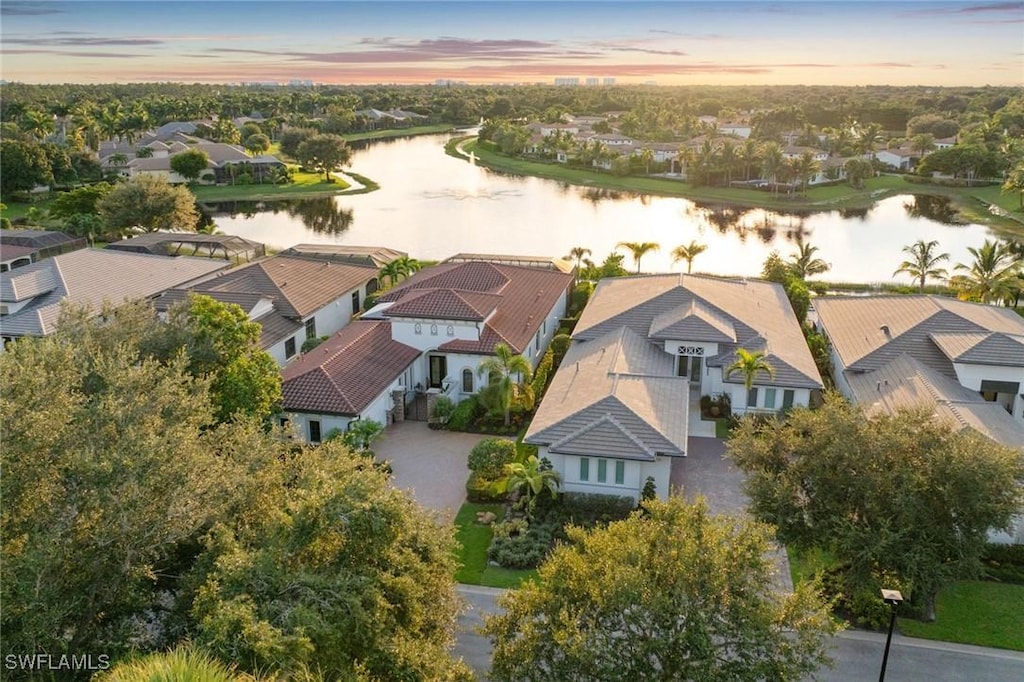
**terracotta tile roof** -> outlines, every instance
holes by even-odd
[[[549,312],[572,284],[572,275],[558,271],[533,267],[525,267],[478,261],[446,263],[422,270],[377,299],[378,303],[393,302],[392,306],[381,313],[386,317],[393,314],[431,319],[456,319],[485,320],[479,341],[453,341],[439,347],[451,352],[491,354],[496,343],[504,342],[516,353],[524,352]],[[463,317],[443,317],[457,312]]]
[[[488,317],[502,300],[500,295],[442,289],[425,289],[410,292],[387,310],[388,317],[406,317],[482,321]]]
[[[421,353],[417,350],[391,338],[391,322],[385,321],[356,320],[352,322],[332,337],[282,370],[283,408],[287,411],[351,416],[358,415],[378,397]]]
[[[256,293],[272,298],[281,313],[292,318],[302,319],[349,292],[376,278],[377,268],[346,263],[328,262],[310,258],[281,256],[279,255],[233,269],[220,276],[200,283],[193,289],[202,292],[221,292]]]

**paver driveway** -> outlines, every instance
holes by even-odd
[[[425,422],[407,421],[388,426],[381,438],[373,443],[377,459],[391,461],[394,483],[397,488],[410,490],[414,498],[421,506],[437,512],[441,521],[451,523],[465,499],[465,485],[468,477],[467,458],[472,447],[485,436],[481,435],[430,430]]]

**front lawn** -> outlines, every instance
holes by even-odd
[[[516,588],[525,580],[532,579],[536,574],[536,570],[515,570],[489,565],[487,556],[492,537],[491,527],[476,522],[477,512],[493,512],[499,521],[504,517],[504,504],[478,504],[466,502],[460,509],[455,520],[457,532],[456,538],[460,545],[458,559],[461,565],[454,578],[460,583],[500,588]]]
[[[899,631],[904,635],[927,639],[1024,651],[1024,630],[1021,626],[1021,618],[1024,613],[1024,585],[989,581],[959,581],[943,589],[938,595],[936,607],[937,619],[931,623],[905,618],[898,618]],[[800,553],[787,548],[791,574],[794,585],[811,579],[817,573],[835,565],[835,558],[823,549]]]
[[[962,581],[948,587],[939,593],[936,606],[937,617],[936,622],[928,623],[902,618],[898,619],[900,631],[907,636],[1024,651],[1024,585],[1001,583],[985,581]]]

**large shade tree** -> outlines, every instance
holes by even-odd
[[[320,134],[309,137],[299,144],[295,156],[304,167],[323,173],[327,182],[331,181],[331,174],[349,163],[351,159],[351,151],[343,137],[331,134]]]
[[[570,543],[558,546],[539,569],[539,577],[500,599],[506,613],[488,618],[484,630],[495,645],[490,678],[501,681],[630,680],[801,680],[826,663],[826,637],[837,630],[823,601],[806,582],[791,594],[781,594],[771,585],[775,569],[768,555],[772,529],[746,519],[711,516],[703,500],[692,506],[676,495],[667,502],[647,501],[644,512],[593,530],[568,529]]]
[[[1024,503],[1024,465],[1018,453],[971,430],[955,432],[926,408],[871,415],[833,393],[817,411],[797,407],[785,421],[761,424],[745,419],[728,442],[728,454],[747,475],[745,487],[754,517],[777,526],[779,541],[798,549],[823,548],[841,563],[852,585],[872,585],[879,575],[890,575],[901,590],[920,606],[927,620],[935,618],[935,597],[940,587],[955,578],[975,575],[990,528],[1005,528]]]
[[[147,176],[143,176],[128,182],[119,184],[109,193],[97,202],[97,208],[109,229],[122,234],[135,229],[145,232],[164,231],[194,231],[199,221],[199,216],[194,196],[186,187],[173,185],[163,180]]]
[[[941,279],[946,277],[947,271],[939,266],[940,263],[949,259],[949,253],[936,253],[939,244],[937,240],[928,241],[918,240],[914,244],[903,247],[903,252],[910,256],[909,260],[904,260],[894,272],[894,276],[901,273],[906,273],[918,282],[920,290],[923,292],[928,278]]]

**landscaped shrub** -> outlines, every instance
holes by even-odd
[[[569,309],[572,316],[576,316],[583,310],[594,290],[594,284],[589,281],[581,281],[574,286],[570,298],[570,305]]]
[[[518,518],[499,522],[492,525],[493,538],[506,538],[521,535],[527,532],[529,528],[529,522],[524,518]]]
[[[871,578],[865,581],[854,582],[848,574],[848,566],[834,565],[819,574],[823,594],[833,601],[833,609],[836,615],[846,620],[855,626],[867,629],[880,630],[887,628],[890,615],[890,607],[879,597],[883,582],[887,587],[899,584],[894,578],[879,579]],[[907,615],[908,604],[903,606],[902,615]],[[909,592],[903,585],[904,596],[909,598]]]
[[[488,551],[488,558],[504,568],[519,569],[535,568],[544,560],[551,548],[553,539],[547,528],[537,525],[531,525],[526,533],[504,537],[495,537]]]
[[[468,468],[486,478],[494,479],[500,477],[503,473],[505,465],[513,461],[516,455],[516,445],[514,441],[502,438],[487,438],[476,444],[472,449],[468,458]]]
[[[652,476],[647,476],[640,496],[641,502],[645,501],[654,500],[657,496],[655,480]]]
[[[482,415],[484,411],[475,395],[458,403],[449,418],[446,427],[448,430],[457,431],[465,431],[470,425],[475,420]]]
[[[568,334],[558,333],[552,339],[549,348],[553,355],[553,365],[557,368],[560,364],[571,343],[571,338]]]
[[[451,417],[456,407],[455,403],[447,395],[439,395],[436,399],[433,405],[433,413],[431,417],[442,425],[447,423]]]
[[[476,472],[472,472],[469,477],[466,484],[467,500],[473,503],[488,503],[499,502],[504,499],[504,495],[496,492],[496,481],[482,476]]]
[[[1024,584],[1024,545],[1013,545],[995,544],[989,543],[986,547],[982,556],[983,572],[985,578],[994,581]]]
[[[329,336],[325,335],[323,336],[308,338],[304,341],[301,347],[301,352],[305,353],[313,349],[329,338]]]
[[[549,348],[538,365],[534,373],[531,384],[533,392],[535,405],[540,403],[548,384],[548,380],[554,364],[554,356],[553,351]]]

